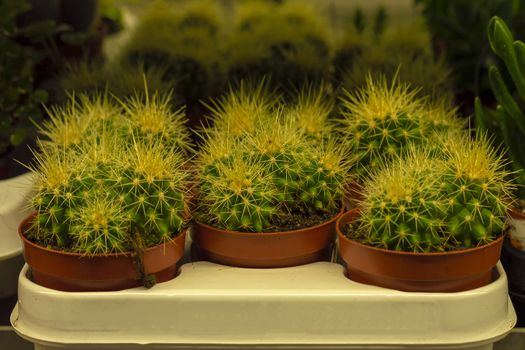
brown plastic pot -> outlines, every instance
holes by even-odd
[[[402,291],[421,292],[458,292],[485,286],[493,280],[493,269],[500,257],[503,240],[503,235],[491,243],[483,246],[458,251],[430,253],[399,252],[368,246],[351,240],[344,235],[342,230],[345,225],[359,216],[357,208],[343,214],[338,220],[336,225],[339,242],[339,253],[346,265],[346,275],[353,281]]]
[[[59,251],[40,246],[28,240],[24,234],[34,217],[34,212],[19,225],[19,234],[23,242],[24,259],[31,268],[32,278],[34,282],[42,286],[58,290],[74,292],[83,291],[114,291],[141,286],[142,283],[134,263],[132,253],[119,253],[89,256],[81,254]],[[164,282],[174,278],[177,274],[177,264],[183,256],[186,231],[169,242],[148,248],[144,251],[143,260],[145,273],[154,275],[157,283]]]
[[[328,221],[319,225],[303,229],[283,232],[260,233],[231,231],[219,229],[202,223],[195,222],[192,239],[202,259],[230,266],[257,268],[268,268],[296,266],[322,260],[328,256],[335,237],[335,222],[343,212],[342,211]]]

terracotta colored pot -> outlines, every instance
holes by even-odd
[[[221,264],[233,266],[257,268],[287,267],[300,265],[322,260],[328,256],[335,237],[335,222],[341,215],[342,211],[325,223],[304,229],[282,232],[260,233],[229,231],[216,228],[202,223],[195,222],[192,239],[201,258]]]
[[[349,278],[354,281],[402,291],[423,292],[456,292],[468,290],[480,287],[490,283],[493,277],[493,269],[499,259],[503,241],[503,236],[489,244],[471,249],[441,253],[423,253],[401,252],[372,247],[350,240],[343,234],[342,230],[345,225],[358,217],[359,211],[355,209],[342,215],[338,220],[336,225],[339,241],[339,254],[346,264],[346,273]]]
[[[31,268],[32,278],[35,283],[45,287],[63,291],[114,291],[141,286],[142,284],[135,266],[131,253],[120,253],[90,256],[54,250],[43,247],[27,240],[24,233],[35,215],[34,212],[19,225],[19,234],[22,239],[25,260]],[[184,254],[184,247],[186,231],[167,243],[148,248],[144,252],[144,265],[146,274],[154,274],[157,283],[164,282],[174,278],[177,274],[177,264]]]

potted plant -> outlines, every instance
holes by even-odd
[[[348,152],[353,158],[352,172],[355,177],[346,190],[346,196],[352,206],[353,199],[359,199],[362,181],[380,165],[400,155],[412,144],[435,144],[442,134],[457,133],[465,124],[457,117],[455,109],[450,106],[447,99],[441,98],[430,100],[426,97],[417,96],[420,90],[416,88],[412,88],[409,84],[401,82],[396,76],[389,83],[386,77],[382,75],[374,79],[370,73],[367,78],[366,85],[351,92],[345,91],[340,100],[340,116],[336,130],[341,141],[347,146]]]
[[[508,172],[504,169],[505,163],[501,155],[492,148],[487,138],[479,135],[473,140],[466,136],[448,138],[441,149],[422,149],[410,148],[406,155],[388,163],[383,163],[364,184],[358,208],[343,215],[338,222],[339,252],[346,264],[348,277],[354,281],[405,291],[445,292],[462,291],[483,286],[491,281],[493,268],[498,261],[503,240],[503,226],[505,215],[512,202],[510,195],[515,186],[506,179]]]
[[[508,87],[498,67],[494,65],[489,68],[489,79],[492,90],[498,104],[496,110],[481,106],[481,101],[478,97],[475,102],[476,112],[476,122],[478,129],[485,131],[489,130],[505,147],[512,167],[515,172],[514,180],[520,184],[518,195],[519,199],[516,207],[509,211],[508,221],[510,225],[509,240],[505,240],[502,256],[502,262],[508,274],[510,293],[517,310],[522,311],[525,307],[525,279],[523,279],[523,272],[525,268],[525,223],[524,204],[525,194],[523,186],[525,182],[525,176],[523,170],[525,166],[525,159],[521,141],[525,134],[525,116],[523,105],[525,98],[525,72],[521,69],[525,64],[525,44],[519,40],[514,40],[511,32],[504,21],[500,18],[495,16],[489,21],[488,32],[489,42],[492,50],[503,62],[514,86]],[[522,312],[518,312],[519,324],[524,323]]]
[[[35,154],[38,163],[33,167],[35,182],[32,204],[35,211],[20,224],[19,232],[24,244],[24,254],[35,282],[46,287],[67,291],[92,291],[117,290],[142,285],[150,287],[156,282],[162,282],[177,276],[177,263],[184,253],[185,228],[189,218],[188,206],[190,182],[185,164],[186,155],[181,145],[188,137],[183,118],[170,111],[170,100],[158,95],[137,97],[125,102],[126,110],[105,96],[93,98],[83,96],[51,111],[50,121],[42,126],[42,131],[48,139],[40,142],[40,151]],[[157,126],[169,124],[171,128],[158,130]]]
[[[329,139],[319,143],[302,131],[298,119],[297,109],[305,112],[305,108],[295,108],[291,114],[278,103],[262,94],[257,88],[254,93],[244,92],[233,92],[217,104],[215,126],[206,130],[204,143],[198,160],[199,182],[197,189],[195,219],[193,240],[197,249],[205,259],[228,265],[248,267],[278,267],[298,265],[320,260],[325,256],[334,238],[334,223],[342,209],[342,189],[347,169],[343,148],[333,140]],[[253,115],[252,111],[258,111],[255,118],[243,120],[243,115]],[[235,120],[243,121],[242,127],[233,127]],[[311,107],[315,114],[321,107]]]

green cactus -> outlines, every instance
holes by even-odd
[[[183,11],[180,17],[169,5],[157,3],[142,17],[125,48],[122,61],[137,64],[143,64],[146,70],[152,67],[161,67],[165,71],[164,80],[174,84],[178,93],[184,100],[185,104],[196,104],[199,100],[215,94],[214,88],[220,88],[222,67],[222,63],[216,49],[216,36],[210,34],[210,26],[197,25],[193,11],[186,18]]]
[[[124,207],[127,213],[133,229],[139,230],[142,242],[147,246],[169,241],[174,233],[179,232],[189,219],[189,211],[187,206],[190,189],[187,172],[183,170],[184,164],[182,154],[173,148],[169,148],[159,141],[146,143],[135,141],[127,147],[123,147],[122,152],[115,161],[116,165],[110,170],[109,187],[115,187],[117,194],[116,201]]]
[[[297,91],[306,83],[317,84],[329,79],[332,50],[329,33],[325,30],[327,26],[320,22],[313,9],[301,5],[289,4],[277,5],[266,5],[272,9],[263,11],[257,17],[253,12],[240,11],[241,15],[248,13],[253,21],[243,18],[237,20],[239,24],[229,38],[226,44],[225,51],[228,70],[227,74],[230,81],[239,81],[249,77],[259,80],[265,76],[270,77],[277,88],[281,87],[287,93]],[[257,3],[257,9],[264,7],[261,3]]]
[[[521,185],[525,185],[525,154],[523,150],[525,146],[524,140],[525,130],[525,115],[523,106],[525,102],[525,45],[522,41],[514,39],[508,27],[501,18],[495,16],[489,21],[488,32],[489,42],[493,52],[502,59],[513,82],[514,87],[508,88],[499,69],[494,65],[489,68],[489,79],[492,90],[498,103],[496,110],[482,107],[480,98],[476,98],[475,109],[477,128],[485,132],[489,131],[494,134],[504,143],[513,168],[515,172],[514,176]],[[524,186],[520,186],[520,198],[525,198]]]
[[[108,194],[97,193],[97,194],[87,197],[83,204],[72,208],[71,222],[69,233],[72,243],[71,251],[92,255],[97,254],[106,254],[132,251],[132,247],[129,236],[130,228],[130,223],[129,219],[125,214],[124,208]]]
[[[36,163],[33,167],[35,178],[35,194],[31,202],[37,213],[28,236],[35,241],[49,247],[86,254],[103,254],[141,249],[171,240],[174,234],[179,233],[190,218],[188,207],[191,185],[185,161],[186,155],[176,142],[167,142],[161,137],[145,137],[140,128],[136,130],[126,124],[125,111],[113,99],[99,97],[94,99],[82,94],[79,99],[70,102],[66,107],[54,109],[50,123],[43,128],[48,138],[35,155]],[[135,100],[128,111],[155,114],[165,113],[166,96],[153,95],[154,106],[148,104],[149,97]],[[61,135],[61,131],[73,129],[77,128],[75,136]]]
[[[230,87],[229,92],[207,104],[207,107],[211,112],[213,127],[206,130],[205,133],[224,133],[237,137],[241,137],[246,133],[250,133],[254,131],[259,121],[269,116],[280,101],[280,96],[269,90],[269,86],[267,81],[264,79],[258,83],[241,81],[237,87]]]
[[[449,139],[445,146],[445,152],[447,160],[440,191],[443,195],[447,205],[447,215],[445,219],[446,230],[453,235],[455,239],[461,243],[461,247],[467,248],[492,241],[496,235],[501,233],[507,210],[511,203],[511,192],[516,188],[506,180],[509,174],[505,169],[505,162],[502,155],[492,147],[486,136],[479,134],[473,141],[466,137]]]
[[[173,88],[173,84],[163,80],[167,70],[164,67],[152,66],[146,69],[143,64],[134,65],[127,62],[122,62],[118,60],[112,60],[101,64],[84,60],[77,63],[69,65],[66,73],[62,79],[61,83],[67,93],[72,94],[85,93],[91,95],[102,94],[106,92],[121,100],[131,97],[137,93],[144,91],[144,82],[146,79],[150,93],[167,93]]]
[[[415,148],[411,148],[406,157],[396,157],[394,161],[381,163],[380,167],[365,183],[363,187],[363,200],[359,203],[362,211],[360,230],[367,243],[391,250],[422,252],[440,250],[440,233],[444,208],[438,196],[440,181],[438,168],[443,166],[442,162],[431,158],[427,152],[416,152]]]
[[[369,76],[366,87],[353,94],[347,93],[342,102],[343,107],[340,131],[343,139],[348,144],[349,152],[357,157],[357,162],[354,169],[355,173],[361,176],[374,169],[385,159],[390,159],[399,154],[408,143],[423,141],[424,133],[422,113],[423,100],[415,98],[417,90],[410,89],[409,85],[397,83],[395,79],[389,87],[385,78],[375,81]]]
[[[470,248],[491,242],[502,234],[504,217],[512,202],[511,192],[516,187],[506,180],[508,173],[504,168],[505,164],[501,155],[491,144],[486,136],[478,136],[473,140],[467,135],[446,139],[442,144],[444,152],[436,154],[431,147],[411,145],[405,154],[389,162],[384,162],[365,183],[363,187],[363,198],[360,203],[362,213],[357,230],[354,234],[366,243],[387,249],[405,251],[424,252],[445,251]]]
[[[199,211],[204,217],[204,221],[220,228],[236,231],[261,232],[271,229],[272,221],[282,212],[278,201],[276,201],[277,193],[271,178],[257,158],[248,156],[242,152],[237,152],[226,162],[217,162],[213,172],[201,172],[201,191],[199,201]]]
[[[341,143],[331,137],[327,116],[329,109],[322,99],[320,90],[305,90],[296,104],[287,110],[281,100],[270,99],[258,90],[248,92],[242,89],[237,92],[233,90],[222,100],[216,103],[215,113],[218,117],[214,127],[206,129],[203,135],[203,146],[197,161],[200,174],[198,220],[229,230],[264,232],[278,230],[284,216],[297,227],[297,221],[304,220],[306,216],[324,217],[335,214],[341,207],[342,196],[349,166],[344,148]],[[315,125],[315,130],[308,134],[306,126]],[[300,124],[301,119],[308,120],[306,124]]]
[[[294,127],[292,123],[281,122],[279,113],[274,118],[266,118],[258,124],[254,132],[245,136],[245,144],[247,148],[246,152],[258,156],[265,172],[269,175],[278,192],[277,197],[279,201],[291,206],[297,202],[298,192],[300,189],[300,181],[304,178],[303,167],[305,161],[304,154],[306,144],[298,128]]]
[[[190,152],[192,148],[192,143],[190,133],[186,126],[187,122],[183,108],[173,112],[172,109],[171,93],[165,94],[156,93],[149,95],[146,87],[146,94],[138,93],[121,103],[127,123],[127,128],[126,133],[128,137],[133,136],[141,139],[145,142],[154,142],[159,139],[168,148],[174,147],[181,151]]]
[[[327,139],[318,144],[310,144],[303,154],[304,158],[302,172],[302,176],[299,182],[300,193],[299,197],[307,211],[319,210],[329,212],[333,212],[340,209],[343,196],[343,189],[348,179],[348,170],[351,164],[345,151],[336,139]]]
[[[316,87],[310,86],[302,89],[299,93],[295,102],[289,106],[285,112],[286,118],[291,120],[297,129],[301,131],[303,135],[317,141],[323,140],[329,136],[332,126],[329,119],[334,107],[334,102],[324,87]]]

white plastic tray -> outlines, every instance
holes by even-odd
[[[27,216],[30,210],[28,200],[31,190],[31,173],[27,173],[22,175],[8,179],[0,181],[0,299],[12,295],[16,292],[18,275],[23,264],[22,251],[22,245],[17,232],[19,223]]]
[[[93,349],[97,348],[114,349],[200,348],[229,349],[252,347],[259,349],[297,349],[302,348],[361,349],[491,349],[493,343],[507,334],[515,324],[516,316],[507,295],[507,279],[502,267],[498,264],[494,282],[487,286],[471,291],[457,293],[406,293],[352,282],[344,276],[342,266],[333,263],[321,262],[297,267],[274,269],[249,269],[228,267],[206,262],[183,264],[181,273],[176,279],[157,285],[149,290],[138,288],[115,292],[70,293],[51,290],[34,284],[27,276],[28,268],[24,266],[19,279],[19,301],[11,316],[11,323],[18,334],[36,344],[36,349],[73,348]]]

